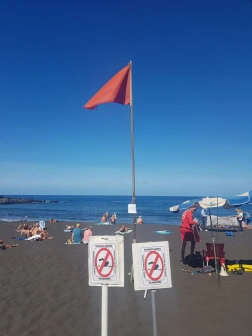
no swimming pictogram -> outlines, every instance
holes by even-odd
[[[133,261],[134,271],[134,286],[135,290],[144,290],[155,289],[168,288],[172,287],[171,275],[170,262],[169,249],[169,245],[168,241],[161,241],[159,242],[152,242],[138,243],[132,244]]]
[[[146,275],[151,281],[159,281],[163,275],[164,273],[164,262],[162,257],[159,252],[155,251],[150,251],[146,256],[144,262],[144,267]]]
[[[114,270],[114,258],[109,248],[100,248],[97,252],[95,258],[95,266],[96,270],[98,273],[102,278],[109,278]]]

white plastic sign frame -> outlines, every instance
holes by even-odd
[[[136,214],[137,212],[136,208],[136,204],[128,204],[128,213],[131,214]]]
[[[172,286],[169,249],[169,245],[168,241],[164,241],[160,242],[134,243],[132,245],[133,263],[134,273],[134,287],[135,291],[142,290],[146,290],[166,288],[171,288]]]
[[[105,285],[109,287],[124,287],[124,241],[123,236],[89,236],[88,253],[88,259],[89,281],[89,286],[101,286]]]

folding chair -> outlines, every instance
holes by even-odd
[[[208,250],[203,250],[203,263],[205,258],[207,264],[207,267],[210,260],[215,260],[214,248],[214,244],[212,243],[206,243],[206,249]],[[225,265],[225,256],[224,247],[224,243],[216,243],[215,245],[216,259],[220,261],[220,266]]]

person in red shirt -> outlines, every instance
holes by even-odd
[[[195,207],[191,207],[182,214],[182,222],[180,227],[180,231],[182,243],[181,254],[181,261],[184,262],[185,256],[185,250],[187,242],[190,241],[191,243],[191,255],[195,254],[194,253],[196,241],[199,242],[200,238],[198,234],[198,230],[197,230],[195,225],[199,225],[199,222],[195,221],[193,218],[193,213],[194,213],[196,209]]]

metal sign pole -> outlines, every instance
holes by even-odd
[[[102,291],[101,314],[101,336],[107,336],[108,334],[108,287],[107,285],[103,285],[102,287]]]
[[[151,295],[152,307],[152,311],[153,327],[153,336],[158,336],[157,327],[157,322],[156,305],[156,290],[151,290]]]
[[[131,146],[132,166],[132,204],[136,204],[135,184],[135,165],[134,146],[134,114],[133,97],[133,93],[132,82],[133,84],[132,77],[132,61],[130,61],[130,111],[131,131]],[[136,243],[136,215],[134,212],[133,217],[133,243]]]

